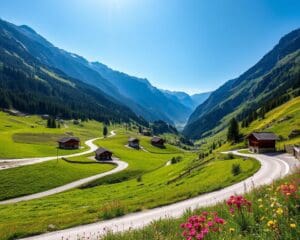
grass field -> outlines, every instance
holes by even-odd
[[[86,150],[88,148],[84,145],[84,141],[91,138],[102,136],[102,129],[103,125],[101,123],[94,121],[84,122],[78,125],[74,125],[72,121],[67,121],[58,128],[54,129],[46,128],[46,121],[37,116],[31,116],[23,117],[11,116],[3,112],[0,112],[0,158],[19,158],[32,157],[53,156],[57,156],[56,140],[62,136],[71,135],[78,136],[81,140],[81,144],[84,148],[77,150],[64,150],[60,149],[58,153],[61,155],[70,154]]]
[[[259,166],[257,161],[238,158],[226,160],[224,155],[212,155],[203,160],[197,160],[197,155],[193,153],[183,152],[178,148],[167,145],[165,149],[158,149],[150,145],[148,137],[141,137],[141,145],[150,152],[125,148],[128,137],[133,133],[127,133],[123,130],[118,130],[117,136],[97,141],[96,143],[113,151],[114,155],[129,163],[129,168],[123,172],[103,179],[94,184],[99,186],[77,189],[40,199],[11,205],[0,206],[0,239],[9,239],[43,232],[101,220],[132,212],[155,207],[167,204],[192,197],[202,193],[212,191],[232,184],[251,175],[258,170]],[[243,172],[235,177],[231,173],[231,168],[233,163],[239,163]],[[171,158],[181,156],[182,160],[175,164],[165,165]]]
[[[66,184],[70,182],[113,169],[114,165],[107,164],[93,163],[85,157],[82,156],[75,159],[69,158],[73,161],[78,161],[78,163],[70,163],[60,159],[58,161],[54,160],[42,163],[10,169],[0,171],[0,200],[3,200],[39,192],[54,188]],[[87,162],[91,162],[87,164],[81,162]]]
[[[259,119],[253,122],[246,128],[240,128],[241,133],[245,136],[254,131],[262,131],[273,132],[280,136],[281,140],[277,142],[277,150],[283,150],[285,144],[300,144],[300,136],[290,139],[288,137],[292,130],[300,129],[300,97],[297,97],[276,108],[272,110],[266,114],[264,119]],[[214,141],[216,144],[220,141],[225,142],[226,140],[227,128],[210,137],[197,141],[198,144],[201,144],[200,151],[208,152]],[[223,144],[223,145],[214,151],[224,151],[230,149],[235,149],[248,147],[246,141],[238,144],[234,144],[232,145],[228,143]]]
[[[243,240],[250,240],[255,239],[268,240],[272,239],[293,240],[299,239],[300,231],[300,219],[299,208],[296,207],[299,202],[299,172],[276,182],[269,186],[261,187],[244,196],[252,205],[250,212],[243,208],[241,212],[235,211],[234,215],[230,214],[229,208],[225,202],[211,207],[203,208],[197,210],[193,212],[188,211],[181,217],[177,219],[170,219],[155,221],[148,226],[142,229],[129,231],[124,233],[114,234],[111,233],[100,239],[105,240],[121,240],[150,239],[157,240],[161,239],[172,240],[179,240],[186,239],[182,236],[183,230],[180,225],[186,222],[189,217],[195,215],[199,215],[204,212],[217,212],[219,217],[225,219],[225,224],[219,226],[222,231],[213,232],[209,232],[204,239]],[[280,190],[280,186],[285,183],[290,183],[296,186],[297,191],[293,194],[288,196],[284,194]]]

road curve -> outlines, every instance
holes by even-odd
[[[28,195],[21,197],[0,201],[0,205],[8,204],[31,200],[48,196],[63,192],[74,188],[79,187],[85,184],[103,177],[109,175],[119,172],[127,168],[128,167],[128,163],[121,161],[116,158],[115,158],[111,161],[103,161],[99,163],[115,164],[117,167],[109,171],[95,175],[75,181],[62,186],[57,187],[43,192],[41,192],[34,194]]]
[[[82,152],[66,155],[57,156],[45,157],[31,158],[11,159],[0,159],[0,170],[4,170],[6,169],[18,167],[28,165],[35,164],[64,157],[66,158],[69,157],[74,157],[83,155],[91,153],[95,151],[98,147],[98,146],[93,143],[95,141],[101,139],[103,139],[103,137],[98,137],[100,138],[95,138],[85,141],[85,145],[89,146],[89,150]],[[111,131],[109,136],[107,137],[111,137],[116,135],[114,131]]]
[[[66,239],[70,240],[85,239],[96,239],[110,231],[117,232],[140,228],[145,226],[155,220],[171,217],[179,217],[188,209],[194,209],[205,206],[213,205],[228,198],[233,194],[242,194],[250,190],[255,187],[269,183],[290,173],[294,167],[296,167],[300,165],[298,160],[286,154],[269,155],[255,154],[243,154],[233,150],[232,153],[240,156],[256,158],[261,164],[261,169],[251,177],[245,180],[220,190],[198,196],[198,197],[193,198],[169,205],[145,211],[129,214],[122,217],[116,218],[109,220],[75,227],[59,231],[51,232],[36,236],[25,238],[28,240],[51,240]]]

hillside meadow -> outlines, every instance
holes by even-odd
[[[189,198],[207,192],[216,190],[232,184],[246,178],[256,172],[260,166],[258,162],[252,159],[230,158],[222,154],[213,154],[204,159],[198,160],[198,154],[184,151],[176,147],[166,144],[165,150],[151,146],[149,137],[141,137],[141,145],[146,151],[131,149],[125,146],[129,136],[134,136],[135,132],[119,128],[116,136],[99,140],[95,143],[112,151],[115,156],[129,163],[129,167],[123,172],[100,179],[82,188],[69,191],[40,199],[0,206],[0,239],[11,239],[69,227],[111,218],[125,214],[168,204]],[[240,164],[242,172],[236,176],[231,174],[232,164]],[[174,157],[180,160],[175,164],[165,165]],[[87,160],[80,158],[74,158],[78,163]],[[33,175],[27,174],[27,179],[35,179]],[[51,173],[56,168],[49,168]],[[60,180],[60,185],[65,180]],[[55,164],[51,162],[46,164]]]
[[[72,121],[64,121],[60,128],[46,128],[46,120],[42,120],[39,116],[32,115],[24,117],[12,116],[0,111],[0,159],[19,158],[37,157],[63,155],[70,154],[86,150],[88,149],[83,142],[89,139],[98,137],[102,137],[103,124],[96,121],[90,121],[75,125]],[[76,136],[80,138],[81,142],[81,148],[77,150],[69,150],[57,149],[57,140],[64,136]]]

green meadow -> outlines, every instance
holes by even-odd
[[[0,200],[8,199],[36,193],[48,190],[71,182],[77,180],[108,171],[114,168],[114,166],[110,164],[101,164],[94,161],[87,162],[89,160],[85,157],[77,158],[88,163],[80,162],[75,159],[73,159],[79,163],[72,163],[61,159],[49,161],[41,163],[4,170],[0,170]],[[73,160],[71,157],[70,160]]]
[[[72,121],[65,121],[65,124],[61,124],[61,128],[52,129],[50,128],[46,128],[46,120],[42,120],[39,116],[28,116],[24,117],[12,116],[0,111],[0,159],[13,158],[39,157],[48,156],[65,155],[87,150],[87,146],[85,146],[84,141],[93,138],[102,136],[102,132],[103,124],[98,122],[92,121],[84,122],[75,126]],[[57,152],[57,140],[63,136],[70,136],[70,135],[79,137],[81,140],[81,145],[83,148],[76,150],[65,150],[59,149]]]
[[[165,150],[151,146],[149,137],[140,137],[142,145],[146,151],[132,149],[125,147],[129,136],[134,136],[135,132],[130,132],[118,128],[116,136],[96,141],[98,145],[113,151],[115,156],[129,163],[129,168],[121,172],[98,180],[82,188],[72,190],[40,199],[0,206],[0,239],[11,239],[45,232],[50,230],[61,229],[81,224],[93,222],[118,216],[128,213],[161,206],[182,200],[207,192],[216,190],[232,184],[248,177],[258,170],[260,166],[256,160],[239,158],[231,159],[222,154],[212,154],[204,159],[199,160],[197,154],[184,151],[167,144]],[[231,170],[234,163],[240,164],[242,172],[238,175],[233,177]],[[180,161],[175,164],[167,165],[165,164],[174,157],[179,157]],[[72,159],[76,162],[89,162],[89,159],[79,157]],[[34,174],[29,173],[26,178],[35,180]],[[45,164],[56,164],[54,160]],[[59,180],[61,184],[65,180]],[[61,164],[66,164],[59,160]],[[38,166],[29,166],[35,168]]]

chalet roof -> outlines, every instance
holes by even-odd
[[[137,138],[131,137],[127,140],[130,142],[139,142],[139,139]]]
[[[300,152],[300,147],[296,146],[294,146],[294,150],[298,153]]]
[[[78,141],[79,143],[80,139],[77,137],[64,137],[58,140],[59,143],[65,143],[71,140]]]
[[[249,134],[247,138],[252,135],[258,140],[279,140],[278,136],[271,132],[254,132],[250,134]]]
[[[150,140],[153,142],[158,143],[156,142],[164,141],[162,138],[155,136]]]
[[[100,147],[94,152],[97,154],[101,154],[105,152],[107,152],[112,153],[112,152],[104,148]]]

